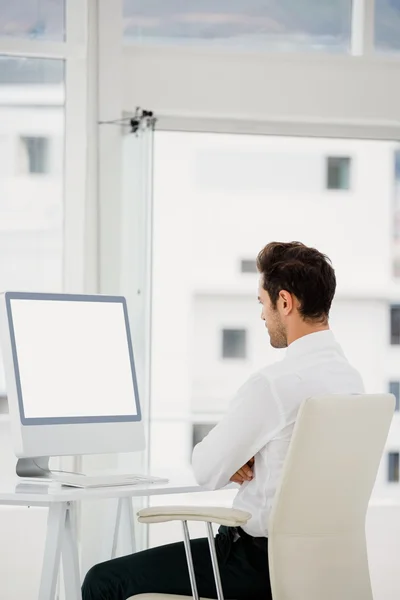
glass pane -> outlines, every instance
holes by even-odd
[[[334,190],[350,190],[350,168],[351,162],[349,157],[328,157],[327,162],[327,189]]]
[[[155,135],[154,166],[153,265],[152,296],[152,334],[151,431],[150,472],[174,475],[175,470],[187,478],[191,477],[190,457],[194,433],[200,433],[200,425],[218,422],[228,407],[233,395],[252,373],[281,358],[286,350],[271,349],[257,300],[257,274],[243,276],[240,268],[242,260],[255,262],[259,250],[271,240],[298,240],[322,250],[331,258],[337,274],[338,288],[331,315],[332,328],[347,357],[362,373],[367,393],[387,392],[390,379],[397,381],[396,372],[388,373],[388,365],[394,364],[389,335],[390,307],[385,290],[393,290],[393,249],[391,245],[394,191],[396,184],[394,162],[399,143],[343,139],[322,139],[172,132],[157,131]],[[327,157],[351,157],[351,188],[344,194],[327,190]],[[222,330],[247,331],[247,360],[221,359]],[[151,546],[179,539],[180,525],[169,524],[164,531],[157,527],[150,528]],[[387,447],[376,489],[376,495],[390,497],[394,487],[388,485],[387,452],[400,450],[400,442],[394,447]],[[200,501],[216,505],[229,505],[235,492],[219,491]],[[193,534],[204,535],[203,526],[193,526]],[[174,503],[198,503],[193,496]],[[154,503],[160,504],[167,499],[155,498]]]
[[[400,480],[400,473],[399,468],[400,460],[400,453],[389,453],[388,458],[388,481],[391,482],[398,483]]]
[[[291,51],[302,50],[315,51],[348,52],[351,27],[351,0],[304,0],[300,2],[293,0],[206,0],[184,3],[179,0],[124,0],[124,34],[126,39],[133,42],[151,42],[155,41],[165,43],[219,45],[244,48]]]
[[[375,43],[377,48],[384,51],[400,51],[400,0],[375,0]]]
[[[395,410],[398,411],[400,410],[400,382],[398,381],[393,381],[389,383],[389,393],[393,394],[395,396],[396,400],[396,405]]]
[[[63,216],[63,159],[64,137],[64,62],[59,60],[0,57],[0,290],[58,291],[62,290]],[[0,394],[5,390],[3,373],[0,368]]]
[[[395,307],[391,307],[391,345],[400,345],[400,307]]]
[[[0,0],[0,36],[5,36],[62,41],[65,37],[65,0]]]
[[[193,426],[192,440],[192,444],[191,451],[192,452],[195,446],[203,440],[214,427],[217,423],[194,423]]]
[[[396,279],[400,278],[400,150],[398,149],[394,152],[393,161],[394,182],[393,199],[393,214],[392,231],[394,252],[393,271],[394,276]]]
[[[248,260],[244,259],[245,260],[241,260],[241,272],[244,273],[249,273],[253,274],[258,272],[257,269],[256,261],[253,259]]]
[[[246,330],[238,330],[224,329],[222,332],[222,356],[224,359],[235,358],[242,359],[246,358]]]

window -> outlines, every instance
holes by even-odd
[[[50,138],[56,137],[61,143],[52,146],[54,164],[63,164],[64,121],[64,60],[0,56],[0,139],[6,136],[6,144],[0,147],[2,166],[0,170],[0,189],[6,189],[7,193],[1,194],[0,211],[0,290],[15,289],[37,291],[61,291],[63,279],[63,172],[61,168],[47,181],[33,177],[22,177],[26,173],[47,173],[49,165],[49,142],[46,136],[38,137],[34,134],[30,135],[30,127],[48,133]],[[4,374],[0,355],[0,396],[5,393]],[[0,16],[5,5],[10,12],[21,4],[0,1]],[[21,126],[27,135],[21,136]]]
[[[211,430],[215,427],[216,423],[194,423],[192,431],[192,449],[205,438]]]
[[[400,279],[400,149],[396,149],[394,153],[394,159],[393,163],[394,176],[393,199],[393,227],[392,231],[393,237],[393,275],[395,279]]]
[[[222,332],[223,337],[222,350],[222,355],[224,359],[234,358],[237,359],[242,359],[246,358],[246,340],[247,334],[246,330],[242,329],[238,330],[234,329],[224,329]]]
[[[351,17],[351,0],[331,0],[327,2],[312,0],[306,3],[289,0],[275,0],[252,2],[248,0],[195,0],[191,2],[156,0],[152,2],[145,0],[124,0],[124,37],[129,41],[143,43],[147,41],[158,40],[167,43],[223,45],[229,48],[244,47],[283,51],[299,50],[314,51],[348,52],[350,43]]]
[[[20,141],[21,143],[20,172],[24,173],[39,174],[45,174],[49,172],[49,140],[45,137],[27,137],[23,136]]]
[[[385,51],[400,51],[400,3],[396,0],[375,0],[375,42],[378,50]]]
[[[327,180],[326,187],[330,190],[350,190],[350,157],[327,157]]]
[[[193,422],[198,423],[195,442],[203,436],[198,431],[225,412],[231,399],[252,373],[279,359],[285,351],[272,349],[257,300],[256,276],[241,274],[242,261],[254,261],[257,252],[267,241],[298,239],[323,251],[331,258],[339,281],[349,295],[338,294],[332,308],[332,326],[345,353],[361,372],[367,392],[373,393],[379,381],[385,381],[388,389],[390,378],[384,371],[393,351],[388,340],[381,337],[388,325],[391,303],[383,311],[377,290],[386,288],[390,257],[388,249],[391,232],[389,216],[393,207],[394,161],[395,142],[362,140],[162,131],[156,130],[154,147],[154,186],[152,256],[153,261],[151,303],[153,321],[152,336],[151,403],[144,407],[151,420],[150,472],[173,476],[175,468],[191,477],[189,455],[193,440]],[[337,195],[346,193],[327,190],[325,184],[327,157],[350,157],[353,164],[351,202],[336,202]],[[294,157],[312,159],[312,174],[315,184],[287,188],[286,180],[294,175],[285,162],[289,155],[291,167],[304,171],[304,161],[298,166]],[[224,165],[224,174],[242,168],[244,185],[227,191],[220,183],[211,190],[203,183],[216,178],[216,165]],[[394,494],[400,485],[388,483],[388,452],[400,450],[396,446],[387,448],[383,458],[383,494]],[[133,179],[131,166],[137,155],[131,151],[126,156],[126,180]],[[279,171],[270,169],[270,157],[284,155]],[[225,491],[213,500],[217,504],[227,502]],[[162,543],[155,527],[151,543]],[[130,258],[125,265],[129,279],[132,272]],[[198,177],[199,155],[202,162],[202,178]],[[400,380],[400,375],[392,371],[392,381]],[[257,167],[261,175],[254,172],[255,156]],[[125,194],[128,204],[132,194]],[[368,286],[372,276],[375,286]],[[259,181],[266,182],[260,191]],[[203,160],[211,154],[214,160]],[[172,217],[180,214],[179,222]]]
[[[396,183],[399,183],[400,181],[400,150],[396,150],[394,154],[394,161],[395,179]]]
[[[389,384],[389,393],[393,394],[395,396],[396,400],[396,406],[395,410],[398,411],[400,410],[400,381],[391,381]]]
[[[64,40],[65,32],[65,0],[37,0],[33,3],[32,0],[20,0],[16,1],[4,0],[0,0],[0,35],[3,36],[47,40],[60,41]]]
[[[256,262],[255,260],[243,259],[245,260],[241,260],[241,273],[257,273],[257,267]]]
[[[399,467],[400,461],[400,454],[397,452],[392,452],[388,454],[388,482],[400,482],[400,471]]]
[[[392,306],[391,309],[391,345],[400,345],[400,306]]]

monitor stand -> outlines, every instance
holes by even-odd
[[[51,473],[49,469],[49,463],[50,457],[33,457],[31,458],[22,458],[18,459],[16,467],[16,472],[19,477],[24,478],[49,479],[51,478]]]

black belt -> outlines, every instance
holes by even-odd
[[[267,551],[268,547],[268,538],[264,537],[254,537],[246,532],[240,527],[235,527],[234,529],[239,536],[241,538],[248,543],[254,546],[263,551]]]

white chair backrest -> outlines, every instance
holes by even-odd
[[[368,504],[376,477],[395,407],[394,396],[387,394],[376,395],[336,395],[309,399],[301,406],[286,460],[280,485],[276,495],[269,525],[269,552],[271,583],[275,600],[372,600],[369,577],[365,538],[365,521]]]

